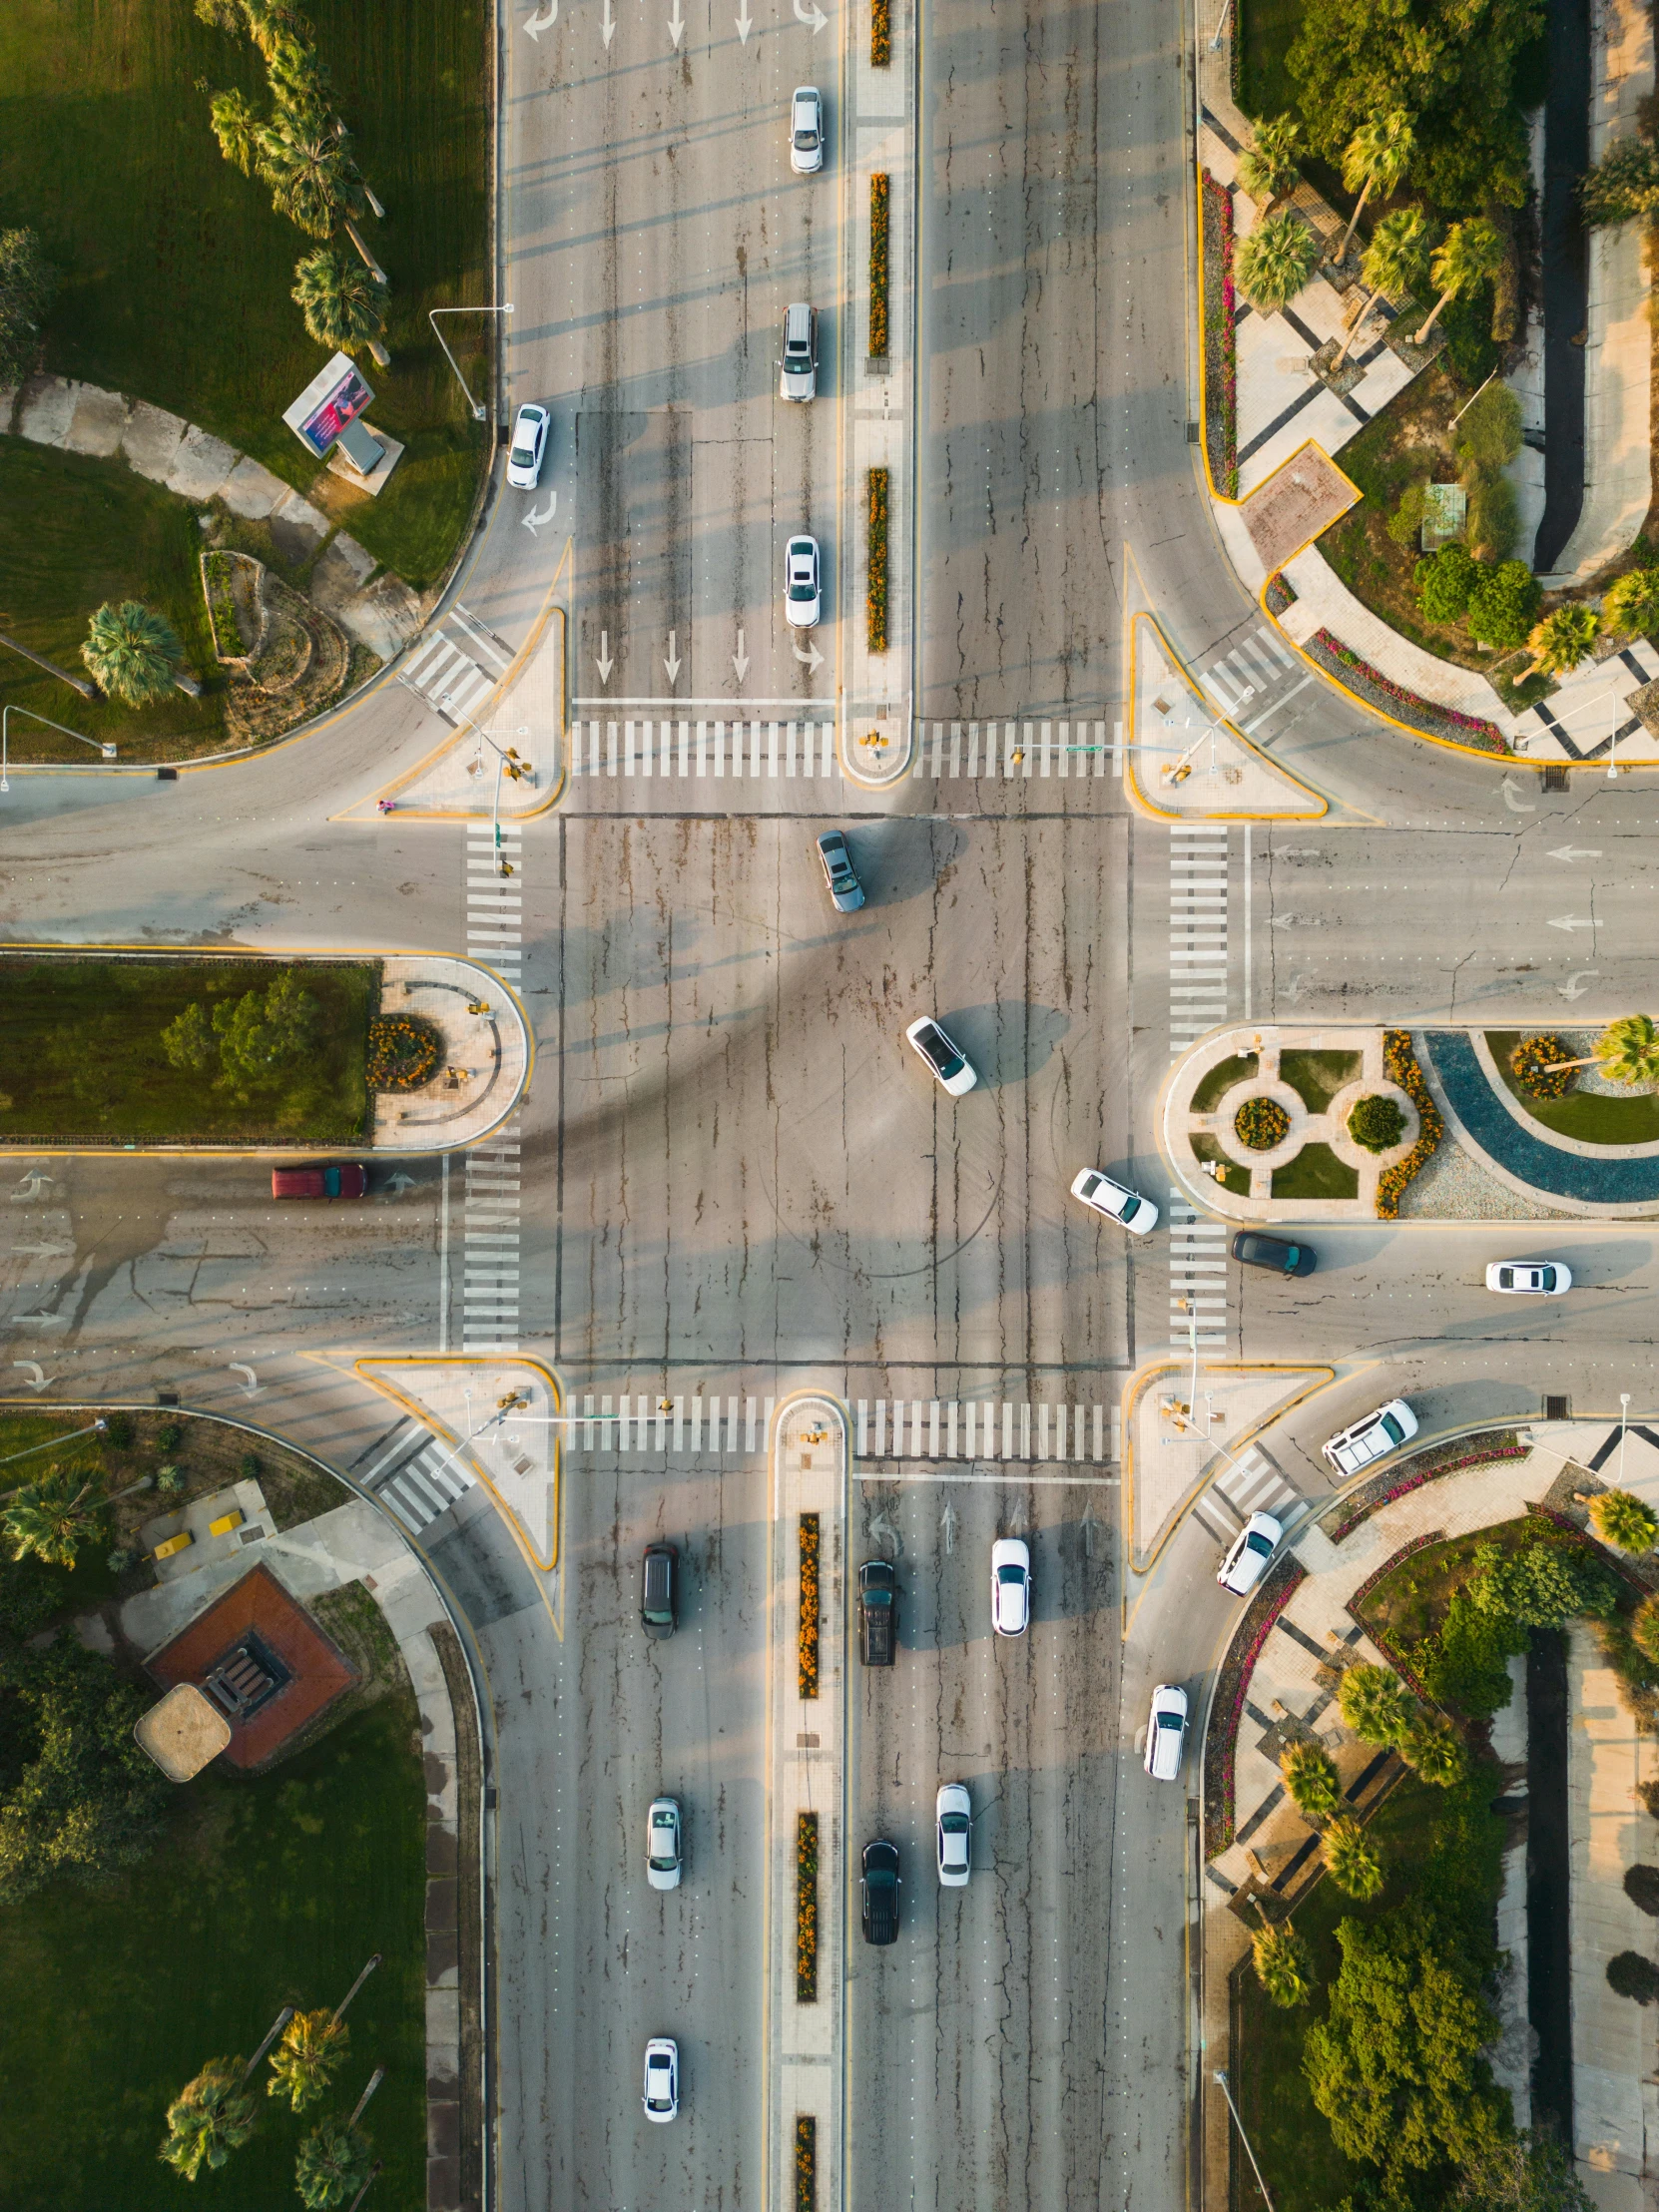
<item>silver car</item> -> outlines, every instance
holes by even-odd
[[[820,835],[816,841],[827,884],[836,910],[842,912],[855,911],[864,905],[864,892],[853,867],[845,836],[839,830],[830,830]]]
[[[652,1802],[648,1816],[647,1857],[648,1879],[653,1890],[668,1891],[679,1886],[682,1878],[682,1826],[680,1809],[676,1800],[664,1797]]]
[[[1146,1235],[1158,1224],[1159,1212],[1155,1203],[1097,1170],[1085,1168],[1074,1179],[1070,1192],[1086,1206],[1123,1226],[1135,1235]]]

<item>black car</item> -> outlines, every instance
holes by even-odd
[[[878,1558],[864,1562],[858,1570],[860,1662],[866,1666],[887,1667],[894,1663],[897,1594],[895,1571],[891,1562]]]
[[[844,835],[837,830],[820,835],[817,840],[817,848],[833,904],[838,911],[854,911],[864,904],[864,893],[854,870]]]
[[[1234,1238],[1231,1248],[1232,1257],[1242,1263],[1287,1276],[1308,1276],[1316,1270],[1316,1254],[1305,1244],[1289,1242],[1252,1232],[1242,1232]]]
[[[896,1846],[888,1841],[876,1839],[865,1846],[861,1856],[862,1928],[865,1940],[873,1944],[884,1945],[894,1943],[898,1935],[899,1877],[899,1854]]]
[[[653,1543],[646,1547],[642,1561],[641,1620],[646,1635],[659,1638],[673,1635],[677,1624],[678,1580],[678,1556],[676,1546],[666,1543]]]

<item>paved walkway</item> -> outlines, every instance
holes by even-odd
[[[551,1373],[535,1360],[459,1356],[447,1358],[373,1358],[357,1361],[355,1372],[441,1440],[443,1468],[465,1489],[478,1479],[533,1567],[545,1573],[557,1565],[564,1403]],[[369,1489],[396,1480],[405,1465],[433,1464],[430,1451],[410,1456],[407,1432],[400,1432],[386,1453],[358,1476]],[[459,1500],[450,1495],[438,1510]]]
[[[421,1090],[380,1096],[373,1146],[375,1154],[445,1152],[476,1144],[502,1127],[516,1109],[530,1076],[531,1036],[524,1010],[499,975],[472,961],[432,954],[387,957],[382,964],[382,1013],[391,1018],[402,1012],[419,1016],[438,1026],[444,1039],[438,1070]]]
[[[1160,820],[1318,820],[1329,811],[1326,801],[1264,755],[1228,721],[1185,670],[1149,613],[1139,612],[1131,622],[1131,736],[1124,776],[1126,790],[1144,812]]]

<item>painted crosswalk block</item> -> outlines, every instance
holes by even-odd
[[[419,1535],[471,1488],[475,1478],[451,1447],[439,1442],[423,1424],[406,1419],[369,1465],[356,1474],[360,1484],[384,1501],[411,1534]]]
[[[1257,1446],[1253,1446],[1231,1465],[1206,1489],[1192,1510],[1205,1528],[1223,1544],[1229,1544],[1254,1512],[1266,1510],[1282,1521],[1289,1519],[1300,1501],[1297,1493]]]
[[[1172,1056],[1186,1050],[1193,1040],[1224,1021],[1229,1013],[1229,934],[1228,923],[1230,840],[1226,825],[1182,824],[1171,827],[1169,851],[1170,1045]]]
[[[570,734],[570,773],[572,777],[735,779],[821,779],[841,777],[832,722],[758,720],[586,720],[573,723]]]
[[[396,681],[425,699],[453,728],[475,722],[507,665],[487,639],[463,631],[458,639],[439,626],[420,642],[407,664],[397,672]]]
[[[1261,624],[1229,653],[1200,673],[1199,682],[1230,722],[1248,734],[1312,680],[1312,675],[1273,629]]]
[[[521,831],[501,825],[498,835],[489,824],[470,824],[468,829],[466,866],[467,956],[485,962],[515,985],[520,979],[522,964],[522,925],[524,892]],[[503,875],[503,864],[512,871]]]
[[[1200,1347],[1226,1346],[1228,1334],[1228,1233],[1226,1225],[1200,1216],[1185,1191],[1172,1186],[1169,1196],[1169,1321],[1171,1354],[1187,1353],[1195,1342]]]
[[[1122,774],[1121,726],[1092,721],[1000,722],[925,722],[918,725],[910,774],[917,779],[985,778],[994,780],[1097,778]]]
[[[1119,1449],[1117,1405],[1011,1401],[860,1398],[854,1402],[854,1455],[859,1461],[909,1458],[1097,1462],[1115,1460]],[[626,1453],[688,1452],[753,1458],[766,1452],[776,1397],[750,1394],[665,1395],[597,1390],[573,1394],[567,1406],[566,1449]]]
[[[520,1326],[520,1140],[516,1115],[482,1144],[466,1154],[465,1253],[463,1293],[462,1350],[469,1354],[505,1355],[518,1351]]]

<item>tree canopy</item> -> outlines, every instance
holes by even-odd
[[[1613,1610],[1617,1597],[1611,1576],[1582,1553],[1559,1544],[1534,1541],[1509,1554],[1493,1541],[1480,1544],[1476,1550],[1466,1590],[1477,1609],[1500,1615],[1519,1628],[1557,1628],[1568,1618],[1582,1614],[1606,1618]]]

